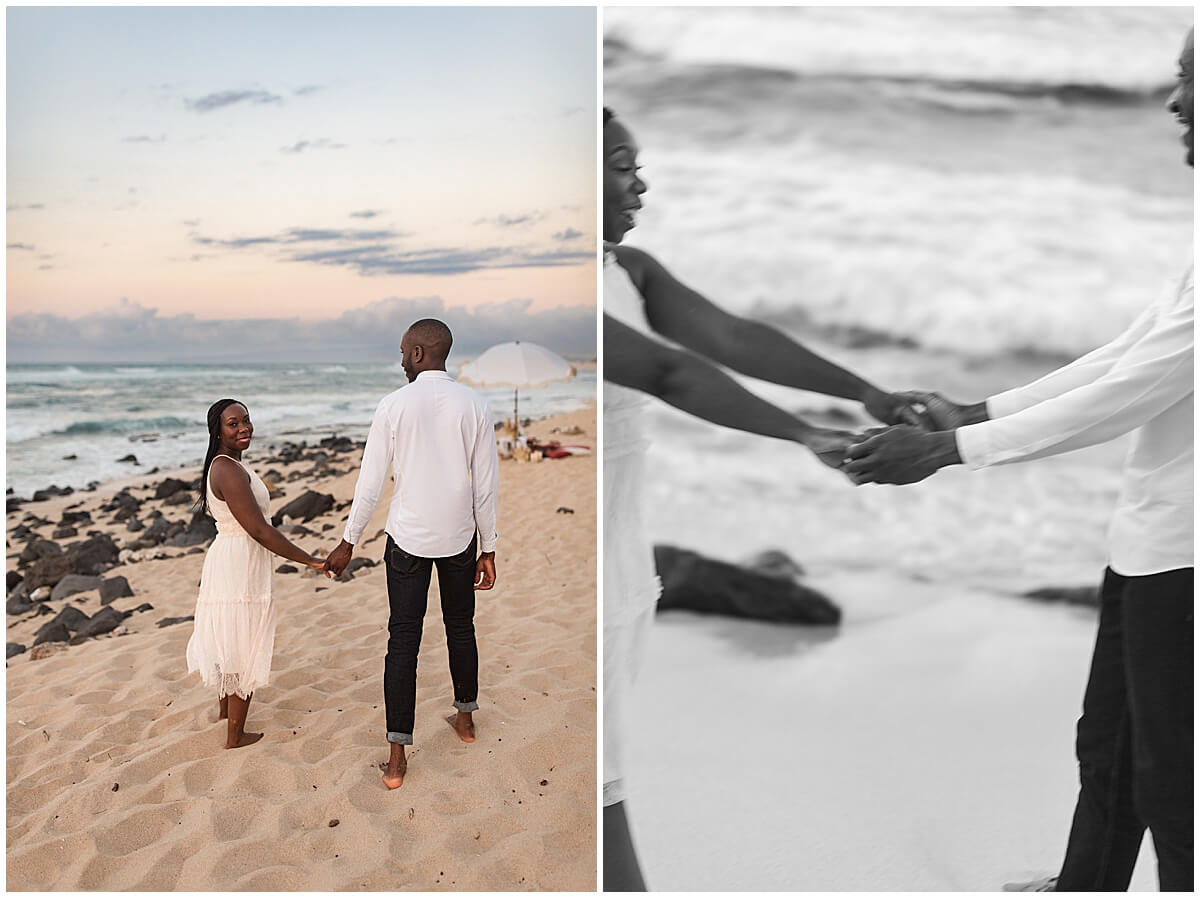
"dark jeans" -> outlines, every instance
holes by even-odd
[[[432,559],[412,555],[397,546],[389,535],[386,546],[385,559],[390,608],[388,648],[385,661],[384,688],[388,742],[411,746],[414,726],[417,660],[433,566],[437,566],[443,618],[446,634],[455,707],[461,711],[477,710],[478,676],[478,657],[473,620],[475,604],[474,590],[476,559],[476,537],[457,555]]]
[[[1145,829],[1150,830],[1158,862],[1159,885],[1162,891],[1193,890],[1193,646],[1194,568],[1184,568],[1147,576],[1126,577],[1106,569],[1102,590],[1098,633],[1076,739],[1081,786],[1057,891],[1124,891],[1128,887]]]

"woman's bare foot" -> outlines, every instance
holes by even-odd
[[[475,740],[475,729],[472,717],[472,712],[457,711],[455,715],[449,716],[445,718],[450,725],[454,728],[461,741],[472,744]]]
[[[228,712],[226,749],[230,749],[248,746],[258,741],[263,737],[263,733],[245,733],[244,728],[252,695],[244,698],[234,694],[226,696]]]
[[[382,777],[385,786],[390,790],[398,788],[402,785],[407,766],[404,746],[396,743],[390,743],[390,755],[386,770]]]
[[[230,749],[244,747],[253,744],[263,738],[263,733],[250,733],[242,732],[232,744],[228,740],[225,746],[226,749]]]

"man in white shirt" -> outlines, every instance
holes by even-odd
[[[1029,385],[972,405],[960,405],[930,392],[905,394],[925,404],[935,433],[901,425],[877,434],[849,448],[843,470],[857,483],[913,483],[952,463],[975,468],[1041,458],[1104,442],[1133,431],[1135,440],[1125,463],[1123,488],[1109,531],[1109,560],[1101,590],[1098,634],[1077,735],[1080,789],[1064,862],[1058,877],[1007,888],[1024,891],[1121,891],[1127,889],[1145,829],[1152,833],[1162,891],[1193,891],[1193,644],[1194,306],[1193,265],[1171,290],[1112,342]],[[1193,165],[1193,36],[1190,31],[1180,60],[1179,82],[1167,106],[1184,126],[1188,165]]]
[[[473,711],[478,709],[478,656],[474,630],[474,589],[492,589],[496,579],[495,564],[498,464],[492,416],[486,400],[448,375],[445,364],[453,341],[450,330],[441,320],[423,319],[412,324],[401,341],[402,365],[410,384],[386,396],[378,405],[370,428],[343,540],[327,558],[326,567],[339,576],[346,567],[379,501],[390,468],[395,484],[386,524],[385,560],[390,607],[388,648],[385,661],[384,690],[390,760],[383,779],[389,790],[400,787],[406,770],[405,746],[413,743],[417,659],[432,570],[437,568],[456,712],[454,727],[463,742],[474,742]]]

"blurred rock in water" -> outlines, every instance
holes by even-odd
[[[1046,601],[1093,607],[1097,607],[1099,603],[1099,592],[1096,586],[1076,586],[1074,587],[1043,587],[1024,593],[1023,597]]]
[[[707,558],[691,551],[671,546],[658,545],[654,547],[656,567],[663,584],[663,592],[658,603],[658,611],[684,610],[764,621],[817,625],[837,625],[841,618],[841,610],[826,596],[798,582],[800,567],[782,552],[768,552],[749,565],[738,565]]]

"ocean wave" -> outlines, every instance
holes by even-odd
[[[724,64],[773,69],[800,74],[910,78],[939,83],[974,83],[1005,93],[1022,84],[1065,101],[1123,99],[1155,91],[1172,77],[1175,59],[1192,19],[1191,8],[899,7],[615,8],[605,12],[605,65],[610,66],[649,60],[665,65]]]
[[[150,418],[118,419],[77,421],[60,430],[51,433],[69,435],[111,433],[120,434],[144,434],[154,432],[185,430],[205,427],[200,419],[190,420],[174,416]]]

